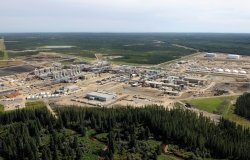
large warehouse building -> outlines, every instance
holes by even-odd
[[[109,101],[115,98],[117,96],[113,94],[104,93],[96,92],[91,92],[87,94],[86,97],[91,100],[105,101]]]

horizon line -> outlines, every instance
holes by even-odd
[[[18,32],[0,32],[0,34],[27,34],[34,33],[32,34],[43,33],[99,33],[104,34],[102,33],[106,34],[104,33],[114,34],[118,33],[119,34],[127,34],[131,33],[136,34],[155,34],[159,33],[164,34],[164,33],[171,34],[169,33],[178,34],[250,34],[250,32],[135,32],[137,31],[129,32],[122,32],[124,31],[118,32],[113,32],[97,31],[90,32],[88,31],[59,31],[61,32],[55,31],[42,31],[26,32],[22,32],[16,31]]]

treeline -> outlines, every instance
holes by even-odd
[[[24,109],[0,114],[0,130],[1,128],[0,137],[0,159],[15,160],[36,160],[40,159],[45,160],[59,160],[63,159],[68,160],[78,160],[82,158],[83,152],[83,143],[79,141],[76,136],[67,137],[63,131],[62,133],[60,121],[56,120],[45,107],[36,109]]]
[[[235,107],[235,113],[250,120],[250,93],[245,93],[239,97],[236,102]]]
[[[183,147],[187,150],[193,152],[197,155],[203,157],[225,158],[234,159],[250,159],[250,155],[248,152],[250,149],[250,133],[249,129],[244,129],[240,126],[236,126],[235,123],[222,119],[218,126],[216,125],[207,118],[202,116],[198,116],[193,112],[176,109],[169,111],[157,106],[151,106],[141,109],[135,108],[103,109],[94,108],[82,109],[68,108],[58,109],[64,125],[71,128],[76,129],[82,126],[90,125],[101,132],[112,132],[114,128],[124,128],[128,127],[132,129],[138,124],[140,124],[145,127],[148,127],[154,138],[167,144],[170,143],[177,144]],[[129,132],[129,134],[133,134],[133,132]],[[139,136],[134,139],[140,138]],[[129,136],[133,138],[133,135]]]
[[[178,47],[172,46],[172,43],[175,43],[172,38],[167,35],[163,34],[130,34],[108,33],[46,33],[42,34],[36,33],[31,33],[27,34],[9,34],[5,35],[5,39],[9,41],[17,41],[14,43],[6,43],[7,49],[10,50],[26,50],[35,49],[38,47],[49,45],[70,45],[75,47],[64,49],[53,49],[50,51],[66,54],[80,56],[84,57],[95,58],[95,53],[100,53],[109,56],[123,56],[113,61],[127,62],[125,63],[152,64],[156,64],[171,60],[185,56],[193,53],[193,51]],[[29,52],[17,53],[10,52],[10,57],[24,56],[37,54],[38,50],[33,52]],[[164,41],[166,43],[155,43],[156,40]]]
[[[108,147],[102,151],[93,153],[104,159],[132,159],[157,159],[157,156],[161,154],[161,149],[157,146],[149,146],[149,140],[160,141],[165,144],[175,144],[188,151],[193,153],[186,158],[192,159],[211,158],[234,159],[245,160],[250,159],[250,133],[249,129],[245,129],[233,123],[223,119],[216,125],[207,118],[198,115],[190,111],[185,111],[181,109],[174,109],[170,111],[158,106],[149,106],[145,108],[77,108],[73,107],[63,108],[58,107],[56,110],[58,114],[57,120],[50,114],[46,108],[41,107],[37,109],[25,109],[4,113],[0,113],[0,157],[9,160],[17,159],[21,160],[28,159],[32,160],[39,159],[45,160],[64,159],[73,159],[71,160],[83,159],[89,152],[84,141],[80,138],[86,136],[86,132],[91,129],[95,130],[96,134],[107,134],[102,140]],[[76,132],[74,135],[66,133],[67,130]]]

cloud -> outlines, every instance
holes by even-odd
[[[10,0],[1,2],[0,26],[0,32],[5,32],[40,31],[55,31],[98,32],[157,32],[250,32],[250,1],[244,0],[44,0],[40,1],[28,0]]]

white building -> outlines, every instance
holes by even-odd
[[[206,52],[205,57],[211,57],[209,58],[217,57],[217,54],[215,53],[207,53]]]
[[[220,68],[216,70],[218,71],[216,72],[223,72],[224,70]]]
[[[230,59],[240,59],[240,55],[233,54],[229,54],[227,58]]]
[[[247,72],[243,70],[238,72],[241,74],[247,74]]]
[[[238,70],[234,70],[231,72],[236,73],[238,74],[240,72]]]

